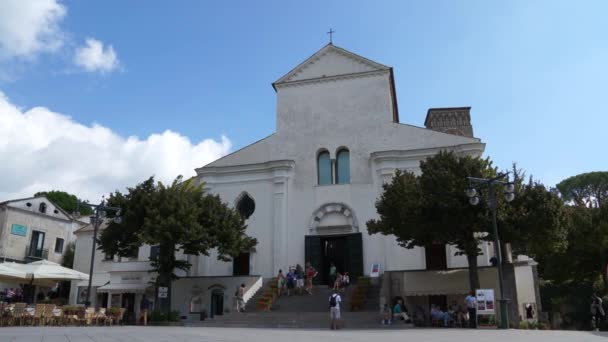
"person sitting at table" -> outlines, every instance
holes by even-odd
[[[456,302],[457,301],[452,301],[452,303],[449,308],[448,312],[453,319],[458,323],[458,325],[462,327],[465,321],[466,322],[467,321],[465,312],[461,305]]]
[[[395,305],[393,309],[393,318],[396,319],[400,317],[404,320],[404,323],[409,323],[410,321],[409,315],[407,313],[407,309],[403,304],[401,299],[399,299],[397,303]]]
[[[439,321],[443,320],[444,326],[444,327],[448,327],[449,317],[450,319],[449,313],[443,311],[437,306],[433,304],[431,307],[431,316],[433,320],[435,320]]]

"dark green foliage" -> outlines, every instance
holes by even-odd
[[[61,263],[62,267],[73,268],[74,256],[75,250],[75,246],[74,242],[69,242],[66,247],[62,257]]]
[[[132,188],[128,188],[125,194],[118,192],[113,193],[108,200],[108,205],[122,208],[122,223],[112,222],[99,234],[100,249],[109,255],[130,256],[143,244],[159,246],[158,255],[150,262],[158,276],[156,280],[157,285],[170,286],[172,280],[177,279],[175,270],[188,270],[191,266],[187,261],[176,258],[176,252],[182,250],[184,254],[197,255],[207,255],[211,249],[217,249],[219,259],[228,260],[254,247],[258,241],[245,234],[246,226],[240,215],[222,202],[218,196],[204,194],[202,186],[196,185],[190,180],[183,181],[179,176],[171,185],[167,186],[150,178]]]
[[[152,322],[179,322],[180,320],[180,312],[178,311],[170,311],[169,314],[166,313],[162,311],[155,310],[149,314],[149,320]]]
[[[62,191],[48,191],[43,192],[38,192],[33,196],[37,197],[40,196],[44,196],[68,213],[72,214],[77,211],[84,216],[93,214],[92,210],[88,205],[83,205],[84,201],[78,199],[75,195]],[[82,203],[79,206],[78,203]]]
[[[563,197],[566,201],[571,201],[578,206],[601,208],[608,198],[608,171],[599,171],[580,174],[566,179],[557,184],[557,187]]]
[[[485,200],[476,206],[470,205],[464,191],[470,186],[467,177],[488,178],[496,176],[497,172],[489,158],[484,159],[467,156],[460,157],[451,152],[442,152],[420,163],[421,175],[417,176],[412,173],[397,171],[391,183],[383,186],[384,192],[375,205],[380,219],[367,221],[367,226],[370,234],[394,235],[401,246],[409,248],[437,243],[455,245],[467,258],[469,265],[470,287],[474,289],[479,287],[477,272],[477,257],[480,253],[479,246],[483,235],[487,239],[493,239],[491,214]],[[521,177],[516,177],[516,200],[508,204],[503,198],[503,186],[496,186],[499,235],[502,241],[512,243],[515,250],[533,255],[537,255],[547,250],[563,247],[565,235],[563,228],[563,203],[556,194],[548,190],[541,184],[531,180],[528,184],[524,184]],[[487,198],[487,189],[479,188],[481,198]]]

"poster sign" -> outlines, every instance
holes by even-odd
[[[11,234],[25,237],[27,234],[27,227],[22,225],[16,224],[12,224],[11,229]]]
[[[161,298],[168,298],[168,287],[158,287],[158,297]]]
[[[371,268],[370,277],[379,277],[380,271],[380,264],[378,263],[374,263]]]
[[[476,291],[477,311],[477,315],[495,315],[495,306],[494,289],[477,289]]]
[[[88,288],[87,286],[80,286],[78,287],[77,298],[77,304],[85,304],[87,300]]]

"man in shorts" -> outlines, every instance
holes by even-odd
[[[329,304],[331,324],[331,330],[337,330],[338,328],[338,323],[341,317],[340,307],[341,299],[340,295],[339,295],[337,290],[334,290],[333,294],[329,297]]]

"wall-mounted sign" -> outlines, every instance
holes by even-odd
[[[161,298],[168,298],[168,287],[158,287],[158,297]]]
[[[495,315],[495,310],[494,289],[476,289],[477,311],[477,315]]]
[[[121,282],[124,283],[141,283],[142,279],[142,276],[140,275],[125,275],[121,276]]]
[[[24,238],[27,234],[27,227],[22,225],[16,224],[12,224],[11,229],[11,234],[15,235],[24,236]]]
[[[379,277],[380,271],[380,264],[376,263],[374,263],[371,268],[370,277]]]

